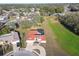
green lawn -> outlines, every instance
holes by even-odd
[[[52,30],[56,36],[57,37],[57,41],[64,50],[70,55],[79,55],[79,36],[76,35],[71,32],[65,28],[65,27],[58,23],[52,23],[49,19],[48,21],[48,25]]]

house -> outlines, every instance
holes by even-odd
[[[2,44],[3,46],[5,41],[6,42],[7,41],[9,45],[11,43],[13,46],[13,50],[14,52],[18,50],[18,48],[17,44],[19,41],[19,37],[17,32],[12,31],[11,33],[2,35],[0,37],[0,42],[4,42]]]
[[[2,23],[6,23],[8,20],[7,16],[2,16],[1,14],[0,19],[1,24]]]
[[[62,16],[66,15],[63,13],[55,13],[50,16],[58,16],[58,15]]]
[[[64,12],[78,12],[79,10],[78,6],[70,4],[65,6],[64,7]]]
[[[12,43],[18,41],[19,40],[18,33],[13,31],[11,33],[2,35],[0,37],[0,41],[7,41]]]
[[[26,42],[35,42],[36,40],[41,43],[46,43],[44,30],[42,29],[32,29],[29,31],[28,32],[26,35],[27,35],[26,38],[27,39]]]
[[[19,13],[18,12],[14,12],[10,11],[8,15],[8,18],[11,20],[16,20],[18,16],[19,19]]]

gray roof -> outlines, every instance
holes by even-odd
[[[14,53],[14,56],[35,56],[32,52],[28,51],[24,51],[26,50],[22,51],[18,51]]]

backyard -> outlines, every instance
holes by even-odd
[[[58,43],[63,50],[69,55],[79,55],[79,36],[76,35],[71,32],[58,22],[55,22],[55,19],[53,17],[49,18],[51,17],[47,18],[48,24],[48,25],[51,29],[54,34],[55,34],[57,43]]]

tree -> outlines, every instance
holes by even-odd
[[[60,13],[64,12],[64,7],[56,7],[55,9],[55,13]]]
[[[26,40],[24,39],[25,33],[21,32],[20,32],[20,38],[21,36],[20,43],[20,48],[26,48]]]
[[[10,33],[10,28],[9,30],[8,26],[4,26],[0,31],[0,35],[1,35],[5,34]]]
[[[73,14],[66,14],[66,15],[62,17],[60,16],[58,17],[60,22],[63,24],[69,29],[74,32],[79,34],[79,14],[77,13]]]
[[[26,29],[31,27],[32,25],[30,21],[26,20],[22,21],[21,20],[20,26],[21,28]]]

